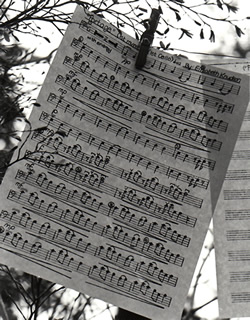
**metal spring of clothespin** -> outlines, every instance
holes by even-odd
[[[153,8],[150,16],[149,23],[148,27],[147,28],[142,35],[140,41],[140,46],[139,51],[137,55],[135,66],[140,69],[141,68],[145,65],[148,53],[151,45],[153,41],[155,32],[159,23],[160,15],[162,11],[160,7],[157,9]]]

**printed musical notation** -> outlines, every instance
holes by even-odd
[[[1,193],[0,232],[0,262],[21,268],[25,271],[65,285],[154,319],[162,319],[166,312],[172,320],[180,318],[193,273],[211,216],[212,207],[216,202],[247,104],[248,77],[215,68],[208,68],[201,64],[151,49],[145,67],[140,70],[134,68],[138,42],[83,8],[78,7],[69,26],[48,74],[38,99],[40,106],[32,113],[30,121],[32,126],[24,135],[22,144],[14,157],[15,164],[8,169]]]
[[[214,216],[215,247],[219,298],[220,316],[224,318],[229,317],[248,317],[250,310],[250,294],[249,289],[250,271],[249,267],[250,255],[249,249],[250,231],[250,182],[250,168],[249,163],[250,155],[249,140],[250,142],[249,127],[249,110],[250,106],[248,106],[229,166]],[[222,66],[226,69],[249,74],[249,61],[245,59],[236,61],[228,60],[221,62],[216,61],[210,62],[214,65]]]

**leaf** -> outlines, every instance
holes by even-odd
[[[34,129],[34,132],[42,133],[48,129],[45,125],[44,127],[41,127]]]
[[[4,38],[7,42],[11,42],[10,41],[9,33],[4,31],[3,33],[4,37]]]
[[[15,33],[12,33],[12,35],[15,39],[18,43],[20,41],[18,37],[13,34]]]
[[[164,31],[164,34],[167,34],[169,31],[170,30],[169,27]]]
[[[219,0],[217,0],[217,6],[222,10],[223,10],[223,6],[221,1]]]
[[[14,152],[18,147],[19,146],[16,146],[11,149],[10,148],[10,152]]]
[[[191,38],[192,38],[193,34],[189,31],[187,29],[181,28],[182,33],[180,37],[179,36],[179,40],[185,35]]]
[[[209,40],[212,42],[215,42],[215,35],[213,30],[211,28]]]
[[[42,104],[36,102],[32,104],[36,107],[40,107],[41,105]]]
[[[184,4],[184,0],[175,0],[175,2],[179,3]]]
[[[179,10],[174,8],[169,5],[168,7],[170,7],[168,8],[175,12],[179,12]]]
[[[140,7],[138,7],[138,9],[146,13],[147,13],[147,9]]]
[[[161,32],[157,30],[155,32],[160,35],[163,36],[164,36],[164,33]]]
[[[204,34],[203,27],[200,32],[200,39],[204,39]]]
[[[60,131],[56,131],[55,134],[57,134],[63,137],[67,137],[67,133],[65,131],[59,130]]]
[[[176,20],[179,21],[181,20],[181,15],[180,17],[179,13],[175,12]]]
[[[96,12],[97,16],[99,16],[100,18],[104,18],[104,15],[103,14],[98,12],[97,14]]]
[[[236,25],[235,26],[236,32],[239,38],[240,37],[241,37],[242,34],[244,34],[242,30]]]
[[[201,26],[201,23],[195,20],[193,21],[199,26]]]
[[[49,38],[45,37],[43,37],[46,41],[50,43],[51,41],[50,42]]]
[[[165,48],[166,51],[168,48],[169,48],[170,44],[171,43],[168,43]]]
[[[166,48],[166,47],[162,41],[160,41],[160,47],[165,50]]]
[[[225,3],[225,5],[226,5],[229,12],[232,11],[234,13],[236,13],[238,11],[238,7]]]

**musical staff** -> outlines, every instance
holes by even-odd
[[[226,237],[228,242],[229,241],[235,241],[250,240],[250,230],[227,230]]]
[[[90,218],[85,218],[81,211],[77,210],[73,213],[69,210],[63,211],[62,209],[58,209],[56,202],[53,202],[48,205],[44,204],[44,201],[40,200],[37,194],[32,193],[27,197],[23,191],[16,193],[11,190],[7,198],[22,204],[25,198],[26,202],[25,208],[32,207],[32,212],[35,208],[41,213],[41,208],[45,207],[47,213],[61,212],[62,216],[59,217],[60,222],[66,219],[72,225],[75,227],[84,227],[84,231],[90,231],[98,235],[112,240],[116,243],[122,244],[135,251],[155,261],[171,264],[181,267],[184,262],[184,258],[180,254],[171,252],[169,249],[165,249],[164,245],[158,242],[154,243],[147,237],[140,238],[138,234],[131,236],[129,236],[127,232],[123,232],[123,229],[115,226],[113,230],[111,226],[107,227],[90,221]],[[124,210],[121,209],[121,214],[124,214]],[[97,210],[92,209],[92,212],[97,212]],[[90,225],[88,230],[86,223]],[[106,206],[110,210],[110,206]]]
[[[90,207],[92,211],[100,212],[100,207],[103,207],[103,202],[97,202],[98,194],[95,199],[91,192],[85,191],[86,189],[82,188],[78,193],[77,189],[72,191],[66,188],[65,184],[62,183],[58,184],[54,184],[52,180],[48,180],[46,174],[42,173],[37,176],[34,174],[29,172],[25,173],[25,172],[19,170],[17,173],[16,179],[30,184],[42,189],[46,193],[50,192],[55,198],[69,202],[86,208]],[[153,213],[157,211],[168,211],[171,218],[171,212],[173,212],[173,206],[166,204],[162,207],[156,203],[150,197],[150,205],[149,207],[146,198],[141,198],[132,192],[130,194],[127,190],[126,198],[119,193],[117,196],[118,197],[125,202],[148,211],[149,213]],[[190,217],[186,216],[186,223],[188,223],[189,218]],[[157,230],[157,222],[153,225]],[[36,197],[33,197],[32,201],[36,201]],[[182,243],[182,240],[178,240],[178,242]],[[171,227],[166,230],[170,231]],[[179,211],[178,215],[182,215]],[[177,222],[179,220],[177,215]],[[166,233],[162,231],[164,235]],[[188,239],[185,240],[188,241]]]
[[[244,150],[234,150],[233,154],[232,155],[232,159],[235,160],[249,160],[250,158],[250,150],[244,149],[246,150],[242,149]]]
[[[250,178],[250,170],[244,169],[239,169],[237,170],[228,170],[228,171],[225,178],[227,180],[249,180]]]
[[[227,200],[237,200],[250,199],[250,189],[240,189],[238,190],[224,190],[224,199]]]
[[[250,111],[246,111],[244,119],[244,121],[248,122],[246,121],[250,121]]]
[[[38,141],[42,141],[46,143],[46,147],[52,148],[58,152],[66,158],[73,162],[86,164],[96,168],[102,169],[103,171],[115,176],[120,177],[129,175],[130,171],[121,168],[110,163],[110,156],[103,157],[100,153],[94,153],[88,154],[83,152],[78,145],[69,146],[65,144],[61,141],[59,146],[56,139],[50,139],[47,141],[45,136],[41,134],[34,134],[31,139]],[[185,183],[190,187],[197,188],[195,187],[207,189],[209,185],[209,180],[201,177],[190,174],[188,174],[182,170],[178,170],[173,167],[167,166],[159,162],[148,159],[148,158],[137,155],[138,160],[139,159],[137,163],[134,155],[133,159],[139,169],[141,167],[146,170],[151,170],[154,174],[158,172],[162,174],[167,178],[171,178],[177,181],[179,180]],[[116,156],[119,157],[120,153]],[[45,162],[45,159],[42,160]]]
[[[85,61],[81,62],[76,62],[72,58],[66,57],[64,61],[65,65],[70,67],[77,71],[79,71],[94,82],[95,82],[97,86],[101,84],[101,90],[104,86],[108,91],[113,93],[117,92],[121,94],[125,92],[127,98],[128,96],[138,100],[146,103],[154,108],[159,110],[159,106],[167,114],[169,114],[175,118],[180,118],[199,125],[202,123],[209,127],[225,132],[226,132],[228,124],[224,121],[215,119],[212,116],[208,117],[206,112],[201,112],[197,115],[193,109],[191,112],[185,110],[185,108],[182,104],[177,106],[175,106],[167,100],[165,104],[160,104],[161,100],[155,104],[152,98],[150,100],[146,96],[139,92],[135,93],[134,89],[131,89],[131,94],[128,94],[129,86],[127,82],[121,84],[120,90],[116,90],[119,83],[112,74],[109,79],[106,73],[98,74],[95,69],[91,70],[88,63]],[[163,94],[167,92],[169,96],[171,94],[176,96],[178,96],[176,88],[171,90],[168,86],[166,89],[162,91]],[[139,81],[141,83],[141,77],[135,74],[132,80],[133,83]],[[181,100],[191,93],[184,93],[180,91]],[[191,102],[193,98],[194,100],[193,93],[189,99]],[[148,78],[143,77],[146,79],[142,83],[146,84]],[[158,82],[157,87],[159,91],[161,87]],[[122,104],[119,109],[126,106]],[[130,116],[132,116],[135,111],[134,110]],[[157,80],[153,80],[154,82]],[[206,127],[202,128],[205,129]]]
[[[250,209],[243,209],[241,210],[225,210],[225,220],[229,220],[227,221],[234,220],[246,220],[250,219]]]
[[[97,182],[97,175],[91,169],[83,171],[82,167],[76,166],[69,162],[62,166],[57,166],[59,165],[51,163],[47,164],[43,159],[37,159],[33,158],[32,160],[38,162],[38,165],[44,168],[48,168],[51,175],[52,174],[56,177],[61,177],[61,174],[65,175],[66,178],[62,180],[69,182],[70,180],[66,177],[73,176],[73,181],[72,185],[78,185],[74,181],[78,175],[82,177],[79,181],[79,185],[85,186],[89,184],[90,189],[92,189],[96,191],[103,192],[100,188],[93,188],[95,183],[104,183],[104,179],[103,182],[100,177],[100,182]],[[192,217],[179,212],[176,219],[179,223],[184,224],[191,227],[195,227],[196,219]],[[138,171],[133,174],[134,177],[138,176],[138,180],[140,178],[140,174]],[[157,184],[157,182],[150,179],[150,183],[153,183],[151,187]],[[148,197],[152,203],[150,204],[153,205],[153,198]],[[159,211],[159,205],[154,207]],[[158,214],[157,213],[155,208],[154,215]],[[82,183],[87,181],[87,184]],[[142,205],[144,203],[139,203]],[[170,205],[173,207],[173,204]],[[181,216],[182,218],[178,217]]]
[[[222,143],[214,139],[207,138],[206,134],[201,134],[199,129],[188,129],[190,128],[179,129],[177,124],[174,122],[167,123],[167,120],[160,126],[159,131],[164,131],[164,136],[166,137],[175,138],[169,141],[180,141],[180,139],[185,140],[192,144],[218,151],[221,149]],[[106,131],[113,132],[117,135],[122,135],[124,139],[128,139],[136,142],[141,141],[145,147],[150,146],[150,140],[143,135],[138,136],[138,135],[128,128],[124,126],[112,123],[99,116],[97,117],[91,117],[91,113],[85,111],[82,115],[82,117],[84,113],[85,120],[90,122],[90,121],[95,123],[97,127],[102,128]],[[86,87],[81,87],[80,82],[77,81],[78,87],[74,88],[73,91],[77,91],[80,95],[87,94],[91,101],[96,101],[97,105],[102,106],[104,99],[99,95],[99,91],[95,90],[89,93]],[[76,79],[72,80],[71,84],[67,84],[62,76],[58,76],[56,81],[66,87],[72,89],[72,84]]]
[[[227,254],[228,254],[228,261],[250,261],[250,251],[248,250],[239,250],[235,251],[230,250]]]
[[[230,282],[245,282],[250,281],[250,271],[240,271],[238,272],[231,272],[230,275]]]
[[[172,299],[166,294],[159,293],[156,289],[151,288],[148,282],[145,289],[145,282],[141,282],[141,285],[137,280],[129,281],[125,275],[126,282],[125,280],[123,283],[124,275],[113,271],[111,274],[112,267],[108,266],[101,267],[95,266],[89,266],[80,261],[79,261],[72,257],[67,250],[63,249],[57,251],[54,249],[49,250],[43,247],[40,242],[31,243],[30,241],[24,239],[20,233],[14,233],[13,235],[7,231],[0,234],[0,240],[9,248],[19,250],[19,255],[23,253],[32,259],[37,259],[46,262],[50,262],[55,267],[63,267],[64,271],[73,272],[71,271],[77,272],[86,276],[91,280],[93,280],[107,287],[112,286],[119,287],[121,296],[124,293],[134,295],[140,300],[146,301],[158,308],[169,307]]]
[[[154,89],[154,91],[158,91],[163,94],[167,93],[181,100],[195,102],[195,103],[206,106],[214,107],[218,108],[217,111],[228,112],[232,109],[226,107],[226,105],[222,108],[220,102],[215,100],[214,97],[206,96],[205,101],[203,95],[193,90],[186,91],[178,85],[178,87],[170,86],[153,78],[131,71],[127,68],[116,63],[107,57],[97,54],[91,51],[91,55],[87,54],[87,56],[91,58],[96,62],[113,71],[117,74],[122,74],[125,79],[130,79],[133,83],[137,82]],[[170,114],[183,119],[188,119],[193,122],[201,122],[208,126],[225,132],[228,124],[222,120],[218,120],[211,117],[207,117],[205,112],[204,117],[200,116],[198,119],[193,109],[192,112],[186,111],[184,105],[177,106],[177,107],[169,103],[165,111]],[[97,84],[99,83],[108,82],[109,87],[113,81],[114,85],[116,81],[114,75],[112,75],[112,82],[108,78],[107,73],[103,73],[98,76],[95,75],[96,72],[91,71],[88,61],[80,61],[80,59],[65,57],[64,64],[88,77],[92,80],[95,80]],[[146,95],[144,98],[141,93],[138,97],[147,103]],[[154,105],[151,101],[150,106],[154,107]]]
[[[136,273],[147,280],[152,280],[160,284],[165,283],[171,286],[176,286],[178,279],[177,277],[171,274],[167,274],[163,269],[158,268],[156,263],[145,263],[144,261],[138,262],[135,259],[133,255],[124,255],[122,251],[113,246],[107,246],[105,249],[104,246],[96,246],[87,241],[82,238],[82,233],[80,238],[76,238],[77,231],[70,229],[64,231],[61,229],[53,230],[49,222],[41,224],[31,218],[29,213],[17,211],[9,212],[3,209],[0,215],[0,219],[4,222],[10,223],[15,226],[21,226],[22,228],[29,229],[32,234],[39,238],[59,245],[63,244],[64,246],[80,253],[86,253],[92,256],[96,256],[100,258],[104,261],[109,262],[125,271],[129,271],[130,274]],[[64,218],[63,220],[61,215],[59,221],[62,223],[67,216],[67,224],[65,220],[65,228],[69,222],[72,226],[79,227],[79,224],[76,223],[77,219],[75,213],[71,221],[71,219],[69,211],[63,214]],[[46,218],[50,217],[47,213]],[[54,216],[53,221],[57,220]]]
[[[158,70],[165,75],[166,73],[169,74],[175,78],[177,83],[182,83],[188,81],[195,85],[200,84],[211,89],[215,89],[219,94],[226,95],[230,93],[238,95],[240,90],[240,86],[235,84],[236,85],[229,83],[232,82],[239,83],[241,79],[233,77],[228,77],[225,73],[220,75],[218,71],[211,72],[214,77],[207,76],[201,75],[203,76],[198,75],[194,72],[191,73],[191,70],[198,72],[205,73],[209,73],[209,70],[206,70],[206,66],[197,67],[193,69],[188,63],[184,67],[188,70],[184,70],[176,66],[173,68],[168,64],[164,62],[150,58],[145,67],[146,69],[150,66]],[[113,44],[112,49],[117,51],[119,53],[123,54],[124,57],[128,57],[134,59],[137,52],[127,46],[114,41],[110,43]],[[87,24],[86,21],[82,20],[78,27],[90,34],[98,35],[98,39],[105,46],[105,42],[104,38],[103,31],[98,32]],[[82,36],[78,39],[74,39],[72,43],[74,47],[78,47],[81,53],[89,47],[84,43],[84,39]],[[93,49],[89,49],[87,55],[89,56],[93,53]],[[219,77],[226,78],[229,82],[224,80],[216,79],[215,77]],[[169,60],[173,59],[173,57],[169,56]]]
[[[114,154],[117,158],[118,156],[129,161],[139,163],[142,159],[141,155],[138,158],[138,154],[120,146],[120,145],[110,143],[109,141],[102,139],[83,130],[78,129],[77,127],[73,127],[64,122],[58,120],[47,113],[43,112],[40,117],[40,121],[49,125],[58,131],[63,127],[63,131],[68,135],[75,137],[75,141],[81,140],[88,144],[96,147],[99,151],[104,150],[109,154]],[[147,147],[154,151],[158,151],[162,155],[169,155],[175,159],[180,160],[184,162],[191,163],[195,169],[201,170],[204,168],[214,169],[216,162],[213,160],[184,151],[181,150],[181,145],[175,142],[173,147],[170,143],[166,148],[166,143],[164,144],[160,142],[150,143],[149,139],[144,140],[144,138],[133,141],[134,144],[140,144]],[[125,140],[126,136],[121,136]],[[60,142],[58,146],[59,148]]]
[[[232,303],[243,303],[250,302],[250,292],[242,292],[240,293],[232,293],[231,295]]]
[[[176,123],[170,124],[167,128],[167,124],[165,124],[166,128],[166,132],[171,136],[171,133],[177,141],[181,138],[185,140],[190,141],[194,144],[201,145],[199,146],[218,151],[221,149],[221,146],[223,144],[215,139],[210,139],[205,136],[201,134],[199,129],[187,129],[179,130]],[[89,93],[89,91],[86,86],[84,87],[81,86],[80,80],[77,79],[69,80],[65,77],[58,75],[55,81],[66,88],[78,93],[81,96],[88,95],[91,101],[96,101],[97,105],[103,106],[104,100],[100,95],[98,90],[95,90]],[[163,98],[156,99],[154,96],[145,98],[141,97],[141,94],[135,93],[138,98],[138,100],[146,105],[150,104],[158,105],[164,109],[165,105],[168,105],[168,101],[165,102]],[[121,84],[120,91],[123,91],[123,87]],[[158,100],[155,104],[153,100]],[[124,91],[126,91],[127,86],[126,85]],[[110,130],[109,126],[107,130]]]

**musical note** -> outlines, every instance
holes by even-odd
[[[153,81],[153,88],[160,92],[167,93],[173,98],[177,98],[181,101],[183,100],[192,102],[195,104],[217,109],[217,112],[227,112],[232,113],[234,106],[233,104],[225,103],[220,99],[216,99],[213,97],[198,93],[191,89],[188,91],[172,86],[168,86],[166,89],[164,84],[159,82],[155,86],[155,81],[151,78],[146,78],[146,80],[142,83],[151,87]],[[157,107],[157,104],[154,104],[151,98],[140,92],[136,92],[135,90],[128,87],[128,83],[126,82],[120,84],[116,79],[115,81],[115,76],[111,75],[110,79],[104,78],[102,83],[106,89],[111,89],[111,92],[121,95],[126,95],[123,97],[130,97],[144,103]],[[84,75],[88,77],[93,81],[98,82],[99,75],[95,72],[89,68],[88,69],[84,68]],[[71,60],[67,57],[64,62],[66,66],[73,66],[76,71],[81,71],[81,66],[76,64],[72,65]],[[62,77],[60,74],[55,81],[61,83],[67,88],[67,81],[63,81]],[[130,72],[128,77],[135,81],[140,81],[136,74]],[[124,71],[120,71],[127,76],[128,72]],[[112,65],[112,63],[108,63],[108,67]],[[116,67],[110,69],[117,69],[117,65]],[[85,64],[88,62],[82,62]]]
[[[174,146],[170,145],[166,149],[166,144],[160,142],[155,144],[153,138],[149,144],[149,139],[142,135],[140,139],[136,141],[145,146],[146,146],[154,151],[155,150],[162,154],[166,154],[170,155],[176,159],[179,159],[188,163],[194,164],[197,168],[197,161],[203,164],[202,166],[198,166],[200,170],[205,167],[213,170],[215,165],[214,161],[199,156],[195,156],[192,154],[185,151],[181,151],[179,147],[178,153],[177,153]],[[107,150],[108,148],[108,152],[114,152],[113,148],[110,143],[95,136],[91,135],[87,132],[79,129],[75,127],[70,126],[67,124],[54,119],[51,124],[54,128],[59,129],[63,124],[64,128],[68,128],[69,134],[75,137],[77,141],[80,137],[80,139],[92,145],[92,144],[97,145],[99,150],[101,145],[103,150]],[[124,148],[120,148],[120,150],[123,150],[123,158],[125,159],[129,157],[131,152]],[[214,148],[220,148],[221,145],[219,141]],[[136,134],[135,132],[130,139],[133,140]],[[217,140],[213,140],[211,143],[213,144]],[[40,119],[46,123],[48,121]],[[118,131],[120,128],[118,125]],[[219,147],[216,146],[219,145]]]
[[[210,89],[214,89],[223,94],[223,90],[221,90],[222,87],[226,90],[227,94],[231,93],[238,96],[240,90],[240,86],[236,84],[232,85],[229,80],[229,82],[209,76],[197,75],[197,74],[184,71],[180,68],[176,67],[173,68],[169,65],[165,63],[154,60],[152,65],[163,73],[167,72],[169,73],[181,82],[191,82],[193,85],[200,84],[204,87],[208,87]],[[98,62],[101,63],[107,64],[111,70],[115,70],[118,68],[118,64],[117,64],[106,56],[86,45],[84,47],[86,56],[89,56],[89,52],[91,52],[91,58],[97,60],[98,56]],[[121,48],[116,48],[121,52],[123,56],[128,56],[134,58],[135,55],[128,46]],[[81,42],[74,38],[72,41],[71,46],[75,49],[82,51],[82,47]],[[123,66],[119,66],[119,71],[124,75],[129,70],[129,74],[134,75],[134,72]],[[237,83],[236,79],[232,79],[232,81]],[[153,80],[146,80],[153,82]],[[146,79],[151,79],[147,77]]]

